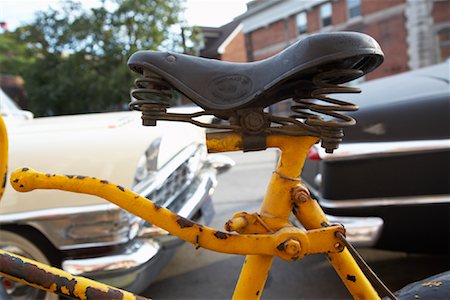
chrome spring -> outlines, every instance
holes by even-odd
[[[354,125],[357,122],[352,117],[345,115],[339,112],[351,111],[355,111],[359,108],[355,104],[329,97],[328,94],[343,93],[359,93],[360,89],[354,87],[342,86],[329,82],[344,77],[348,81],[360,77],[363,71],[358,70],[331,70],[333,71],[324,72],[315,76],[312,81],[314,87],[309,93],[305,93],[299,90],[293,99],[297,104],[292,106],[293,118],[305,120],[305,124],[319,128],[322,145],[325,149],[327,153],[332,153],[337,148],[343,137],[343,128]],[[302,95],[310,95],[307,97]],[[328,119],[323,118],[328,116]]]
[[[132,100],[129,105],[130,109],[137,110],[142,112],[143,126],[155,126],[159,116],[163,115],[175,100],[175,93],[170,84],[159,76],[149,71],[144,71],[143,75],[144,76],[135,80],[135,84],[136,88],[131,90],[130,95]]]

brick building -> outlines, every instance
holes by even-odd
[[[239,57],[241,62],[244,55],[242,52],[244,48],[247,62],[264,59],[280,51],[296,41],[312,33],[332,31],[354,31],[367,33],[376,39],[380,44],[385,54],[385,63],[365,79],[371,79],[389,75],[434,64],[447,59],[450,55],[450,0],[277,0],[255,0],[247,3],[247,12],[237,17],[234,22],[239,21],[242,27],[242,33],[228,39],[228,48],[223,51],[220,59],[235,61],[234,57]]]

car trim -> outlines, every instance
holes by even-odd
[[[337,150],[332,154],[326,153],[324,149],[320,148],[318,150],[320,158],[326,160],[357,159],[382,155],[386,155],[409,152],[420,152],[434,150],[450,149],[450,139],[441,139],[439,140],[430,140],[391,142],[356,143],[345,143],[340,145],[338,150]]]
[[[364,207],[387,206],[399,206],[412,205],[435,204],[450,203],[450,195],[428,195],[424,196],[408,196],[396,197],[358,199],[344,200],[330,200],[321,198],[319,201],[320,205],[326,208],[355,208]]]
[[[90,213],[99,212],[103,212],[109,210],[116,210],[120,208],[114,204],[109,203],[105,204],[93,205],[88,206],[68,207],[53,208],[49,209],[31,211],[25,212],[15,213],[0,215],[0,224],[11,223],[24,223],[30,221],[35,221],[45,219],[49,219],[62,218],[69,215]]]
[[[109,272],[115,270],[124,270],[138,267],[152,259],[157,254],[161,247],[159,243],[151,239],[140,240],[139,245],[133,245],[127,248],[128,250],[118,254],[107,256],[78,259],[67,259],[62,262],[62,269],[74,275],[84,275],[91,273],[98,275],[103,272]]]
[[[314,188],[308,183],[303,181],[303,185],[304,183],[313,196],[314,196],[318,199],[319,203],[322,207],[330,209],[351,208],[367,207],[386,206],[400,206],[411,205],[434,204],[450,203],[450,195],[447,194],[443,195],[430,195],[410,196],[392,197],[370,198],[353,199],[333,200],[323,198],[318,190]]]

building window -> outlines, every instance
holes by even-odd
[[[332,6],[330,2],[326,3],[321,6],[320,7],[320,15],[322,27],[330,26],[332,22]]]
[[[348,14],[350,19],[361,15],[361,0],[347,0]]]
[[[306,12],[302,12],[298,14],[297,13],[296,20],[298,34],[302,34],[307,32],[307,17]]]

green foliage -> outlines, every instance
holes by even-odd
[[[7,32],[0,35],[0,72],[22,76],[25,81],[25,87],[29,96],[29,109],[37,116],[107,111],[122,109],[129,101],[129,90],[135,75],[128,71],[126,64],[128,57],[137,50],[150,49],[159,49],[163,43],[170,44],[174,47],[181,47],[181,37],[171,34],[169,27],[180,23],[181,0],[105,0],[102,7],[85,10],[81,9],[81,4],[73,1],[64,2],[63,9],[57,10],[52,9],[37,13],[31,24],[18,28],[13,32]]]

